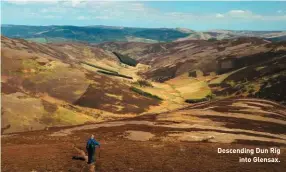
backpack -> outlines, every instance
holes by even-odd
[[[96,149],[95,148],[95,144],[92,142],[91,142],[87,145],[87,149],[92,150]]]

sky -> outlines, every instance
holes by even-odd
[[[134,27],[155,28],[185,28],[202,31],[218,29],[237,30],[286,30],[286,1],[267,1],[259,2],[255,1],[247,2],[222,1],[218,2],[210,1],[212,2],[201,1],[197,2],[191,1],[169,1],[165,2],[161,1],[108,1],[74,0],[69,1],[53,0],[46,1],[44,0],[36,0],[32,1],[26,0],[1,0],[1,24],[32,25],[73,25],[77,26],[98,25]]]

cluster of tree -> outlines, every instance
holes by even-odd
[[[130,57],[126,55],[123,55],[119,53],[115,52],[112,53],[117,56],[121,63],[123,63],[130,66],[134,66],[134,67],[139,63],[134,59],[133,59]]]

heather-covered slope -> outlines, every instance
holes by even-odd
[[[273,43],[255,38],[246,38],[218,41],[185,41],[173,43],[148,44],[142,43],[111,43],[95,46],[79,43],[40,44],[18,39],[9,39],[2,36],[2,94],[2,161],[1,171],[105,171],[109,172],[116,171],[226,171],[270,171],[274,168],[267,163],[250,163],[246,165],[237,161],[243,154],[217,154],[217,148],[258,148],[280,147],[282,154],[258,154],[262,157],[277,158],[282,162],[275,164],[275,170],[281,172],[285,169],[285,132],[286,120],[285,107],[278,102],[285,103],[285,43]],[[97,160],[96,164],[86,165],[85,140],[95,133],[96,138],[101,144],[101,149],[96,152]],[[118,52],[135,58],[139,62],[135,67],[124,64],[111,52]]]
[[[161,101],[143,96],[131,90],[124,78],[111,76],[104,74],[98,73],[98,71],[113,70],[119,73],[129,70],[120,65],[117,58],[98,48],[94,48],[79,44],[51,45],[47,45],[39,44],[22,40],[14,40],[2,37],[2,48],[1,52],[2,62],[2,95],[2,127],[9,126],[5,131],[10,132],[39,129],[52,126],[82,124],[86,122],[92,122],[99,121],[114,117],[133,115],[145,112],[151,106],[158,105]],[[88,62],[97,65],[100,69],[82,64],[82,61]]]
[[[100,171],[104,172],[133,171],[143,172],[150,171],[159,172],[163,171],[174,172],[198,171],[209,172],[226,171],[224,172],[253,171],[269,172],[274,169],[278,172],[284,172],[286,166],[284,153],[286,149],[285,126],[285,107],[273,102],[257,99],[226,99],[219,101],[189,106],[182,109],[158,114],[140,116],[129,119],[62,128],[52,128],[48,130],[21,133],[2,137],[2,171],[46,171],[86,171],[91,172]],[[86,154],[85,150],[86,140],[91,134],[95,134],[96,139],[101,143],[101,147],[96,152],[97,163],[89,165],[86,162]],[[274,147],[280,150],[280,154],[274,153],[263,154],[257,153],[251,154],[232,153],[228,154],[218,153],[218,148],[227,149],[268,149]],[[255,157],[266,158],[279,158],[280,163],[267,163],[251,162],[246,164],[238,161],[243,156],[251,158]]]
[[[212,72],[218,72],[220,73],[240,68],[240,67],[252,64],[258,61],[263,61],[285,53],[285,43],[280,43],[274,44],[258,38],[238,38],[236,39],[217,41],[186,41],[170,43],[164,43],[150,44],[138,43],[134,44],[130,43],[107,43],[99,44],[98,46],[107,50],[117,51],[121,53],[129,55],[129,56],[137,59],[142,63],[147,64],[152,66],[152,69],[145,73],[147,78],[151,78],[155,80],[162,81],[172,78],[181,74],[192,70],[199,69],[205,74]],[[220,65],[219,63],[223,62],[229,60],[231,64],[228,66]],[[163,71],[169,71],[167,72],[161,72]]]
[[[286,60],[286,42],[274,43],[258,38],[239,38],[219,41],[198,41],[198,40],[167,43],[146,44],[144,43],[105,43],[97,45],[107,50],[116,51],[134,58],[141,63],[147,64],[152,67],[148,70],[140,74],[146,78],[161,82],[167,81],[173,78],[188,74],[190,79],[195,78],[206,83],[212,90],[213,94],[224,97],[235,96],[247,96],[265,98],[275,100],[281,102],[285,102],[285,92],[283,89],[285,86],[284,80],[286,67],[285,58]]]

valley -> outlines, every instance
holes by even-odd
[[[74,0],[1,0],[1,42],[1,172],[243,172],[286,172],[286,1],[178,1]]]
[[[285,159],[286,137],[285,133],[286,119],[285,97],[286,57],[286,42],[273,42],[260,38],[244,37],[211,41],[207,40],[189,40],[159,43],[125,42],[108,42],[97,44],[82,42],[63,42],[41,43],[28,40],[1,36],[1,67],[2,124],[1,132],[2,148],[2,171],[104,171],[108,172],[123,171],[252,171],[282,171],[286,168]],[[238,162],[240,154],[225,155],[216,153],[219,148],[257,148],[278,147],[283,152],[278,156],[281,162],[277,164],[259,163],[250,163],[246,165]],[[98,161],[93,165],[86,165],[85,143],[92,133],[102,146],[97,152]],[[264,158],[272,155],[263,155]]]

